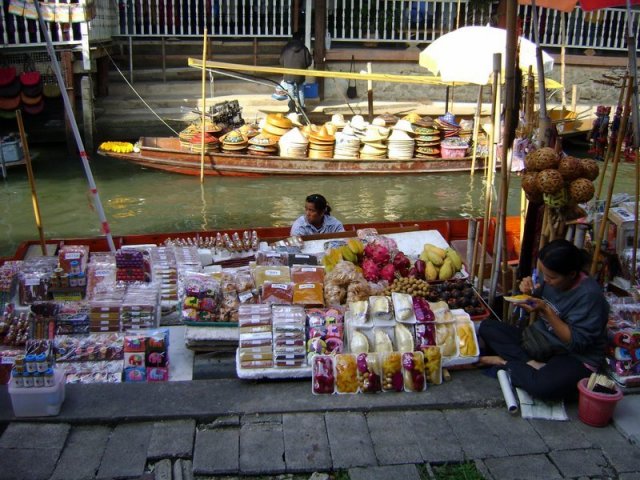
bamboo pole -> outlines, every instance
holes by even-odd
[[[25,161],[31,192],[32,203],[33,207],[36,224],[38,231],[42,253],[45,257],[47,254],[44,232],[41,220],[41,215],[34,176],[32,167],[30,154],[21,113],[20,109],[16,110],[16,115]]]
[[[561,12],[560,31],[560,35],[562,39],[560,56],[561,58],[560,83],[562,84],[561,98],[563,116],[566,106],[566,91],[565,84],[566,56],[566,42],[567,44],[565,21],[566,23],[566,16],[565,12]]]
[[[603,165],[598,181],[598,185],[596,191],[596,200],[599,200],[601,194],[605,176],[608,166],[611,155],[611,142],[608,142],[607,148],[605,154]],[[626,84],[626,76],[625,81],[620,89],[619,97],[617,105],[618,106],[622,105]]]
[[[617,140],[613,159],[611,177],[609,181],[609,186],[603,215],[597,237],[595,243],[595,248],[590,271],[590,275],[595,275],[600,254],[601,246],[603,240],[608,219],[609,210],[617,173],[623,137],[626,130],[630,113],[630,106],[631,94],[633,89],[632,82],[632,78],[628,76],[625,82],[626,89],[625,93],[624,108]]]
[[[206,114],[206,69],[202,68],[202,81],[201,90],[202,98],[201,129],[201,160],[200,179],[200,183],[204,183],[204,170],[205,148],[205,131],[204,133]],[[202,61],[204,66],[207,60],[207,30],[205,26],[203,37],[203,56]]]
[[[477,155],[477,141],[479,134],[480,121],[482,104],[483,86],[481,84],[479,87],[477,101],[476,110],[474,118],[474,126],[472,140],[473,144],[472,157],[471,170],[470,174],[474,176],[475,170],[475,166]]]
[[[636,268],[639,231],[639,212],[640,190],[640,150],[635,147],[634,152],[636,157],[635,162],[635,191],[634,214],[634,235],[631,266],[631,286],[634,287],[636,280]]]
[[[480,292],[483,292],[484,274],[488,236],[489,223],[491,215],[493,188],[493,180],[495,168],[495,139],[499,133],[495,124],[495,119],[497,116],[499,125],[499,109],[497,108],[498,90],[500,86],[501,59],[502,55],[498,53],[493,56],[493,74],[492,97],[492,125],[490,133],[490,144],[488,166],[486,179],[485,202],[485,206],[482,237],[482,243],[480,251],[480,260],[478,270],[478,282],[477,287]]]
[[[368,121],[372,123],[374,115],[373,94],[373,81],[369,79],[367,82],[367,92],[368,114]],[[367,66],[367,73],[372,75],[372,63],[368,61]]]

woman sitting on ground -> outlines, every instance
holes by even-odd
[[[537,318],[524,332],[514,326],[492,319],[486,320],[480,325],[479,334],[490,351],[497,355],[480,357],[480,364],[491,365],[506,369],[510,375],[512,384],[523,389],[533,396],[545,400],[557,400],[576,393],[578,381],[597,371],[604,361],[606,342],[606,325],[608,317],[608,304],[598,283],[582,271],[586,261],[586,253],[564,239],[549,242],[540,252],[537,266],[542,280],[535,286],[530,276],[520,282],[520,292],[533,296],[520,306]]]
[[[331,207],[329,206],[325,197],[319,194],[314,194],[306,197],[305,210],[305,214],[296,219],[291,228],[290,236],[301,236],[328,233],[344,232],[344,228],[341,222],[331,215]]]

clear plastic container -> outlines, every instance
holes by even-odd
[[[387,353],[381,354],[382,362],[382,391],[387,392],[399,392],[403,391],[402,356],[402,354],[398,352],[391,352]]]
[[[381,391],[382,387],[381,378],[382,373],[379,354],[374,353],[361,353],[357,355],[358,384],[361,393],[376,393]]]
[[[357,365],[356,356],[352,354],[338,354],[335,358],[336,384],[336,392],[343,394],[354,394],[358,392]]]
[[[404,390],[410,392],[419,392],[424,391],[426,387],[424,358],[422,352],[406,352],[402,354],[402,360],[403,378]]]
[[[26,388],[15,387],[11,382],[8,388],[13,408],[15,417],[29,417],[52,416],[58,415],[65,397],[65,385],[63,372],[55,369],[54,376],[55,381],[52,387]]]
[[[322,355],[314,355],[312,362],[312,394],[334,394],[335,388],[334,357]]]

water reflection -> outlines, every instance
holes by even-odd
[[[449,218],[466,215],[483,216],[485,183],[482,172],[471,175],[467,172],[437,175],[325,177],[206,178],[202,186],[198,177],[190,177],[145,169],[116,160],[97,157],[92,162],[96,182],[114,235],[165,231],[170,232],[219,228],[247,228],[253,226],[288,226],[304,211],[304,198],[311,193],[320,193],[326,196],[337,218],[346,223]],[[87,194],[87,184],[79,161],[68,158],[65,146],[53,146],[33,164],[46,237],[85,236],[100,235],[100,225]],[[8,179],[0,184],[0,255],[11,254],[21,240],[37,238],[30,198],[30,190],[25,170],[18,168],[10,169]],[[619,170],[615,192],[633,192],[633,165],[623,163]],[[508,205],[508,215],[518,215],[520,207],[520,178],[512,177]]]

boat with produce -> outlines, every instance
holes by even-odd
[[[289,238],[290,227],[259,227],[244,229],[225,229],[171,233],[167,232],[163,233],[124,235],[114,235],[113,239],[116,249],[131,245],[161,245],[170,242],[209,247],[214,245],[219,234],[224,238],[233,239],[234,233],[245,231],[255,232],[260,242],[274,243]],[[306,240],[314,240],[330,238],[344,238],[355,237],[358,230],[372,228],[383,234],[427,230],[437,230],[447,242],[467,242],[470,219],[464,218],[384,222],[344,224],[345,232],[339,233],[324,234],[302,237]],[[91,252],[105,252],[110,251],[106,237],[88,237],[86,238],[52,238],[45,240],[48,246],[69,245],[87,245]],[[508,250],[513,258],[518,258],[520,245],[520,216],[507,217],[506,229]],[[21,243],[11,257],[0,258],[0,264],[9,260],[23,260],[29,254],[39,255],[40,250],[39,240],[30,240]],[[245,264],[252,251],[251,247],[237,246],[236,242],[229,253],[218,263],[227,264]],[[488,247],[492,247],[495,231],[495,220],[489,222]],[[474,219],[480,227],[482,219]]]
[[[235,153],[209,152],[204,155],[204,174],[210,176],[253,176],[276,175],[353,175],[418,174],[471,171],[473,158],[469,156],[452,159],[429,159],[413,158],[406,160],[393,160],[387,159],[375,160],[326,158],[320,159],[302,157],[288,158],[272,155],[256,155]],[[120,159],[149,168],[188,175],[200,175],[201,167],[201,154],[181,148],[179,139],[174,137],[142,137],[139,142],[139,151],[120,152],[116,151],[98,150],[99,155]],[[485,167],[486,157],[478,156],[475,161],[474,169],[481,169]]]

